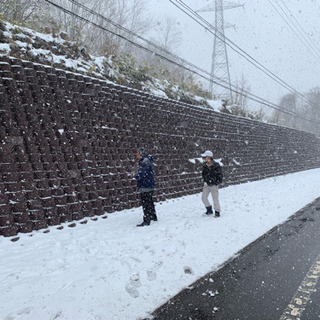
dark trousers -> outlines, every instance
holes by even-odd
[[[141,202],[143,210],[144,216],[144,221],[146,221],[150,222],[150,220],[154,217],[155,213],[155,208],[153,198],[153,191],[148,191],[150,192],[146,192],[140,193],[141,197]]]

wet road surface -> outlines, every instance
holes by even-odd
[[[179,294],[154,312],[154,319],[161,320],[189,319],[194,320],[218,319],[229,320],[313,320],[320,319],[320,197],[293,216],[284,224],[275,228],[246,248],[234,259],[218,271],[207,275]]]

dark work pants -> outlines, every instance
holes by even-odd
[[[151,218],[154,216],[155,212],[155,208],[153,198],[153,191],[148,191],[150,192],[146,192],[140,193],[141,197],[141,202],[143,210],[144,216],[144,221],[146,221],[150,222]]]

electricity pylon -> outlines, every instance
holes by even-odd
[[[229,67],[227,51],[225,39],[225,27],[224,16],[223,11],[229,9],[235,8],[244,5],[232,3],[221,0],[211,0],[214,2],[208,5],[201,9],[197,10],[197,12],[206,12],[215,11],[215,15],[214,40],[212,57],[211,72],[211,78],[209,86],[209,90],[211,94],[227,100],[232,98],[232,94]],[[214,86],[213,81],[221,82],[224,87]]]

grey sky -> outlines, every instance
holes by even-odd
[[[320,58],[312,55],[274,9],[270,2],[276,4],[276,0],[265,0],[261,1],[255,0],[235,0],[234,3],[245,4],[244,7],[224,11],[225,20],[235,25],[235,29],[226,29],[226,36],[263,65],[299,92],[304,94],[310,89],[319,85]],[[213,44],[213,35],[200,26],[176,7],[168,0],[154,0],[149,2],[151,12],[157,13],[161,12],[176,17],[178,26],[183,33],[183,42],[178,51],[180,56],[202,68],[210,70]],[[231,78],[233,82],[241,80],[242,74],[251,88],[251,92],[277,104],[281,96],[290,92],[262,73],[232,50],[228,49]],[[320,51],[320,21],[319,17],[320,9],[320,3],[314,0],[283,0],[282,2],[286,5]],[[183,0],[186,4],[196,10],[215,1],[213,0]],[[201,14],[208,21],[214,23],[214,12]]]

